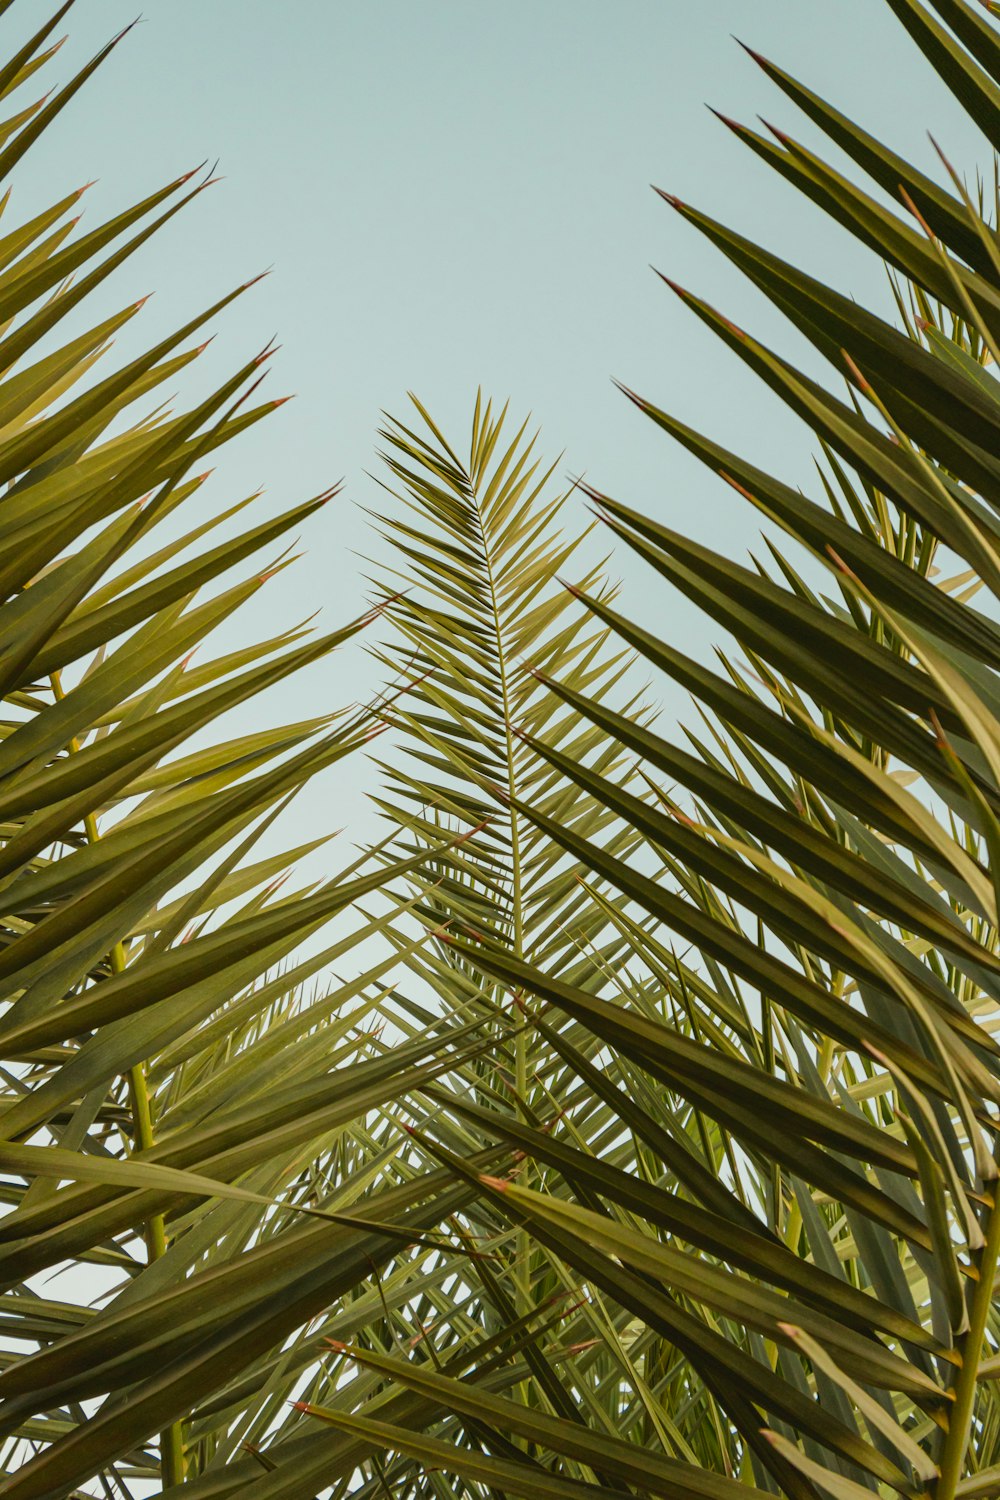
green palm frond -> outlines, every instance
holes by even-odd
[[[629,680],[630,653],[615,647],[604,624],[590,624],[558,578],[572,564],[579,543],[565,539],[571,496],[553,489],[553,466],[543,466],[524,424],[512,435],[480,395],[474,409],[468,459],[461,461],[420,404],[423,436],[394,422],[382,432],[398,510],[378,517],[379,528],[395,547],[396,563],[380,597],[396,639],[377,654],[392,674],[410,684],[387,716],[406,752],[387,763],[378,806],[401,831],[391,857],[428,855],[416,873],[421,900],[413,913],[430,931],[432,941],[407,954],[408,970],[432,993],[459,985],[468,1012],[494,1018],[505,1037],[512,1027],[492,982],[444,941],[450,929],[482,931],[514,955],[583,977],[624,947],[574,866],[524,811],[523,804],[602,843],[610,855],[627,859],[638,839],[586,793],[566,785],[533,744],[542,727],[564,755],[605,775],[629,777],[632,758],[570,704],[561,706],[540,680],[555,664],[578,692],[617,698],[637,725],[649,717]],[[515,1028],[503,1053],[476,1064],[482,1087],[508,1092],[529,1115],[548,1106],[534,1079],[543,1057],[523,1028]],[[582,584],[608,603],[615,595],[593,565]],[[402,946],[407,926],[395,922],[388,930]]]
[[[552,470],[541,471],[523,427],[508,439],[480,397],[465,462],[421,407],[421,435],[394,423],[385,431],[398,509],[379,516],[379,526],[397,549],[398,564],[383,590],[387,618],[398,626],[397,644],[380,653],[389,670],[412,681],[391,721],[408,755],[386,762],[381,809],[400,832],[397,854],[441,849],[442,838],[466,831],[462,845],[432,855],[417,869],[416,906],[401,907],[386,930],[409,975],[392,994],[397,1032],[417,1039],[438,1014],[487,1023],[495,1045],[406,1099],[411,1158],[423,1171],[480,1150],[498,1107],[542,1139],[566,1115],[587,1152],[620,1151],[620,1124],[606,1099],[588,1097],[555,1040],[529,1025],[470,947],[458,948],[453,934],[485,933],[515,960],[544,965],[591,992],[631,980],[633,938],[627,913],[614,891],[555,843],[539,820],[549,818],[600,845],[611,861],[641,857],[641,834],[551,765],[541,732],[589,776],[617,778],[637,801],[649,801],[647,782],[634,771],[635,756],[570,702],[560,703],[543,683],[547,671],[560,670],[580,695],[597,694],[643,733],[651,715],[630,681],[629,659],[600,622],[593,628],[558,575],[572,567],[573,550],[563,538],[571,497],[552,493]],[[581,1297],[578,1275],[534,1238],[505,1230],[502,1211],[485,1199],[467,1210],[469,1231],[489,1255],[466,1266],[453,1294],[480,1306],[479,1327],[485,1332],[565,1304],[556,1336],[523,1352],[532,1381],[511,1383],[518,1400],[574,1420],[579,1405],[611,1441],[623,1426],[653,1432],[672,1452],[703,1455],[708,1467],[718,1456],[717,1413],[704,1420],[700,1392],[679,1427],[639,1372],[632,1350],[632,1312]],[[437,1358],[464,1347],[469,1335],[450,1309],[434,1321]],[[385,1477],[417,1484],[420,1464],[401,1451]],[[323,1408],[352,1416],[360,1395],[352,1381]],[[594,566],[582,583],[610,606],[615,595]],[[691,1123],[677,1117],[664,1130],[683,1156]],[[600,1038],[573,1034],[589,1059],[603,1051]],[[532,1182],[548,1181],[548,1164],[534,1159]],[[421,922],[430,940],[415,946],[411,929]],[[652,978],[641,964],[634,980],[648,989]],[[614,1390],[624,1393],[620,1410],[606,1407]],[[281,1469],[282,1444],[268,1450]],[[506,1155],[519,1149],[520,1137],[511,1136]]]
[[[203,327],[248,288],[241,286],[123,364],[113,353],[114,338],[140,311],[133,305],[70,337],[63,322],[206,183],[188,173],[92,230],[76,229],[74,193],[27,223],[0,227],[0,950],[0,1159],[2,1312],[0,1494],[67,1494],[96,1479],[109,1494],[136,1481],[171,1486],[221,1464],[284,1417],[284,1402],[316,1359],[314,1327],[353,1332],[373,1268],[398,1281],[408,1278],[411,1240],[448,1244],[438,1222],[469,1190],[392,1168],[398,1149],[378,1111],[475,1047],[470,1029],[443,1025],[388,1055],[377,1043],[392,952],[336,985],[315,977],[346,961],[381,927],[350,922],[320,938],[328,922],[386,883],[392,867],[364,857],[308,889],[280,888],[297,860],[327,840],[288,849],[275,841],[278,815],[316,776],[378,732],[371,707],[230,733],[224,716],[337,648],[372,617],[324,632],[298,626],[218,653],[212,632],[256,607],[269,574],[286,565],[287,534],[312,519],[332,491],[258,521],[254,497],[216,508],[206,501],[204,459],[281,404],[256,396],[265,350],[190,408],[162,409],[161,389],[199,358]],[[68,84],[0,125],[0,169],[5,179],[109,52],[107,47]],[[4,100],[53,54],[49,39],[63,7],[0,72]]]
[[[769,524],[762,558],[731,559],[657,515],[586,487],[556,488],[525,430],[478,398],[468,444],[453,445],[419,404],[382,433],[391,499],[376,524],[395,552],[377,577],[375,653],[395,684],[371,709],[264,727],[212,746],[211,723],[301,667],[358,626],[315,637],[304,626],[193,665],[188,653],[258,594],[261,552],[326,497],[215,544],[249,501],[153,532],[192,501],[202,456],[261,417],[253,360],[190,412],[155,407],[159,385],[197,357],[187,349],[227,300],[107,376],[104,349],[136,308],[53,351],[60,319],[201,187],[182,179],[89,234],[73,234],[70,199],[0,239],[1,1496],[74,1494],[92,1481],[207,1499],[612,1494],[724,1498],[750,1487],[794,1500],[965,1500],[1000,1486],[1000,1326],[993,1296],[1000,1271],[1000,247],[985,191],[909,164],[766,59],[764,72],[853,163],[855,179],[781,133],[727,125],[891,267],[893,322],[697,210],[668,198],[686,222],[749,277],[826,361],[827,379],[808,375],[689,291],[673,288],[817,436],[818,476],[805,493],[629,391],[630,400],[734,490]],[[387,838],[336,877],[289,893],[278,884],[297,859],[319,844],[274,853],[269,831],[288,800],[378,728]],[[907,33],[994,146],[1000,144],[1000,32],[967,0],[889,0]],[[574,515],[582,493],[657,588],[663,580],[702,610],[721,645],[711,667],[635,620],[598,561],[580,563]],[[94,67],[0,129],[0,168],[8,172]],[[653,719],[635,674],[666,675],[692,695],[697,717],[680,735]],[[0,98],[51,52],[48,24],[0,75]]]
[[[680,741],[555,659],[540,664],[545,705],[516,747],[536,779],[499,797],[544,869],[573,871],[593,939],[575,964],[560,946],[511,941],[507,914],[516,840],[495,841],[480,903],[494,920],[477,921],[469,898],[434,895],[442,959],[419,970],[436,999],[426,1012],[465,1015],[479,996],[517,1013],[535,1069],[531,1097],[463,1069],[424,1088],[415,1146],[478,1194],[467,1221],[516,1247],[498,1272],[536,1311],[557,1283],[579,1288],[563,1346],[536,1344],[534,1366],[504,1390],[486,1389],[486,1365],[451,1375],[422,1344],[403,1354],[350,1345],[357,1379],[312,1411],[338,1444],[392,1456],[364,1468],[370,1487],[419,1472],[423,1493],[571,1495],[586,1491],[721,1496],[747,1486],[799,1500],[992,1495],[1000,1482],[995,1285],[1000,1265],[996,1138],[1000,1085],[997,857],[1000,807],[997,346],[1000,257],[995,226],[954,173],[935,178],[906,163],[769,62],[762,67],[874,184],[871,193],[777,130],[772,141],[727,121],[754,150],[895,268],[900,328],[679,200],[667,200],[763,291],[827,361],[832,377],[818,381],[679,286],[679,298],[807,424],[820,442],[822,465],[811,494],[796,490],[629,391],[636,405],[800,545],[745,565],[610,496],[587,491],[614,537],[700,608],[723,644],[712,669],[643,627],[592,581],[574,592],[600,628],[693,695],[699,718]],[[458,812],[460,776],[471,823],[487,816],[502,757],[484,744],[477,718],[497,676],[476,621],[482,598],[464,500],[471,471],[436,432],[434,445],[407,435],[406,492],[420,495],[421,518],[399,541],[412,576],[447,592],[449,614],[409,640],[440,724],[406,724],[432,750],[393,809],[406,830],[422,790]],[[963,0],[889,0],[904,26],[994,146],[1000,143],[1000,40],[992,22]],[[419,1433],[399,1430],[380,1406],[421,1392],[428,1399]],[[491,1144],[513,1153],[505,1170],[479,1173],[468,1159]],[[559,729],[566,714],[592,732],[585,755]],[[454,525],[447,557],[425,521]]]

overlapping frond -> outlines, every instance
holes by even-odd
[[[287,537],[315,516],[329,492],[258,521],[253,501],[206,507],[204,460],[281,404],[257,395],[264,350],[191,407],[162,408],[161,389],[199,358],[203,329],[247,287],[232,292],[123,364],[111,346],[142,305],[128,306],[78,333],[88,296],[207,185],[189,172],[93,230],[77,228],[75,193],[23,224],[0,227],[0,994],[1,1283],[0,1494],[65,1495],[96,1478],[109,1494],[137,1480],[167,1486],[226,1462],[244,1438],[262,1433],[316,1356],[309,1332],[338,1299],[361,1298],[373,1268],[392,1263],[425,1228],[437,1247],[439,1217],[469,1190],[394,1172],[379,1107],[470,1050],[470,1030],[443,1025],[389,1055],[377,1045],[387,957],[340,984],[307,984],[380,929],[353,923],[320,940],[323,926],[387,880],[386,864],[361,859],[313,887],[282,889],[295,861],[327,840],[287,850],[270,832],[281,811],[313,778],[378,731],[371,709],[351,709],[232,735],[223,716],[332,651],[366,621],[324,630],[301,626],[218,653],[210,638],[238,609],[252,615],[271,572],[287,565]],[[107,47],[68,84],[0,125],[0,173],[5,179],[108,53]],[[50,35],[65,6],[0,71],[0,97],[17,90],[51,54]]]
[[[992,1495],[1000,1483],[995,1286],[1000,1268],[997,869],[1000,802],[997,316],[1000,264],[996,226],[943,161],[936,176],[908,164],[763,58],[761,65],[873,182],[870,192],[780,132],[736,134],[905,277],[898,326],[674,198],[673,207],[748,275],[829,362],[830,379],[818,381],[681,287],[680,299],[815,432],[823,461],[811,494],[798,491],[631,392],[636,407],[700,458],[799,546],[747,566],[608,495],[589,492],[612,534],[713,621],[723,647],[714,669],[630,620],[628,607],[587,584],[577,594],[595,622],[693,694],[700,716],[681,742],[551,661],[542,665],[546,707],[520,741],[550,800],[512,786],[508,803],[552,868],[570,867],[588,894],[604,948],[574,969],[559,949],[512,943],[502,922],[514,839],[496,848],[491,922],[438,901],[444,967],[423,971],[441,1003],[461,1014],[473,987],[515,1007],[537,1063],[537,1095],[432,1084],[415,1143],[479,1196],[469,1222],[509,1229],[522,1317],[571,1284],[582,1302],[567,1319],[568,1364],[556,1342],[535,1344],[535,1367],[506,1390],[487,1390],[488,1363],[452,1374],[422,1342],[402,1356],[352,1344],[358,1396],[315,1405],[339,1443],[367,1443],[369,1486],[419,1472],[422,1491],[567,1496],[588,1492],[724,1496],[745,1485],[796,1499]],[[994,146],[1000,144],[1000,42],[993,23],[963,0],[889,0],[904,26]],[[437,620],[443,650],[412,642],[445,723],[419,733],[479,747],[464,695],[489,691],[482,634]],[[462,620],[480,604],[467,532],[447,560],[418,523],[403,546],[422,579],[440,578]],[[457,518],[468,473],[439,437],[426,504]],[[574,751],[553,728],[569,710],[600,736],[602,763]],[[393,1428],[390,1402],[426,1397],[420,1433]],[[482,1174],[467,1159],[492,1144],[514,1153],[507,1170]],[[464,761],[465,786],[498,780],[496,756]],[[598,833],[565,812],[577,797],[602,810]],[[426,757],[453,777],[461,757],[434,749]],[[431,450],[409,447],[406,486]]]

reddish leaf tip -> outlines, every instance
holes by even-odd
[[[645,411],[647,408],[647,403],[631,388],[612,376],[612,382],[616,388],[638,407]]]
[[[509,1191],[510,1183],[503,1179],[490,1176],[483,1174],[479,1174],[479,1181],[494,1190],[504,1192]]]
[[[916,204],[904,184],[898,183],[898,190],[900,198],[906,208],[917,221],[927,238],[933,240],[934,234],[925,217]]]
[[[706,105],[710,112],[723,124],[730,130],[739,135],[744,135],[749,133],[747,127],[742,124],[731,117],[724,114],[711,105]]]
[[[841,349],[841,355],[851,376],[863,394],[868,395],[872,394],[873,388],[871,384],[863,374],[854,360],[845,349]]]
[[[747,489],[724,470],[720,468],[717,472],[722,479],[742,496],[746,499],[752,501],[753,497],[750,491]]]
[[[677,282],[655,267],[652,267],[655,273],[676,295],[686,302],[690,302],[693,298],[693,294]]]
[[[761,54],[737,37],[733,38],[749,57],[765,70],[768,66],[768,60]]]

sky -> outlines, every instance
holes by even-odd
[[[969,175],[991,158],[881,0],[687,0],[507,0],[503,5],[441,0],[146,0],[141,20],[16,175],[11,213],[24,216],[91,178],[84,225],[95,224],[183,170],[218,160],[222,180],[121,271],[105,311],[154,290],[140,322],[142,338],[155,340],[232,286],[270,267],[273,273],[224,316],[199,380],[222,377],[275,336],[280,344],[267,392],[297,397],[221,457],[202,503],[223,506],[264,484],[264,507],[275,511],[342,480],[342,494],[307,526],[302,560],[256,596],[253,631],[276,630],[318,610],[331,628],[365,608],[364,553],[388,558],[368,527],[381,410],[402,416],[413,388],[449,435],[465,443],[477,385],[541,426],[541,450],[607,492],[740,558],[758,537],[758,516],[642,417],[613,387],[613,376],[791,482],[810,486],[810,438],[657,280],[653,266],[694,289],[761,337],[818,369],[778,314],[649,188],[653,183],[677,194],[878,308],[888,307],[884,270],[740,145],[704,106],[753,122],[758,112],[813,144],[816,136],[735,42],[735,32],[929,171],[935,169],[928,128]],[[357,647],[273,692],[266,715],[294,719],[370,695],[379,672]],[[625,555],[611,568],[624,582],[624,609],[697,655],[708,656],[718,633]],[[360,756],[324,782],[319,801],[291,809],[284,824],[289,843],[316,833],[317,804],[324,824],[363,838],[374,827],[363,798],[376,779]],[[49,75],[63,79],[135,15],[136,0],[79,0],[67,18],[69,39]],[[20,0],[1,24],[13,40],[49,11],[43,0]],[[663,714],[674,720],[684,703],[665,692]],[[258,704],[236,728],[261,722]]]

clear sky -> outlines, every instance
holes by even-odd
[[[464,437],[477,384],[537,418],[548,453],[565,452],[565,469],[740,556],[758,535],[755,516],[639,416],[610,384],[614,375],[793,482],[809,483],[809,440],[653,276],[650,263],[698,290],[754,331],[800,352],[782,319],[649,190],[652,182],[670,189],[855,294],[885,305],[885,277],[877,265],[737,143],[703,106],[708,103],[749,122],[758,111],[809,141],[813,134],[730,37],[736,32],[928,169],[934,162],[928,127],[969,174],[990,157],[880,0],[505,0],[146,0],[142,20],[15,179],[14,213],[27,213],[94,176],[86,217],[92,224],[186,168],[218,158],[224,178],[118,277],[115,305],[154,289],[142,326],[150,340],[232,285],[269,266],[275,273],[227,315],[208,357],[219,376],[276,334],[282,345],[268,387],[299,398],[222,456],[210,493],[220,505],[264,483],[275,509],[343,478],[345,494],[310,525],[305,559],[264,591],[275,629],[319,607],[331,625],[359,611],[365,591],[355,553],[372,548],[360,506],[376,500],[371,470],[380,408],[399,413],[412,386],[450,432]],[[350,652],[273,697],[268,712],[294,718],[364,694],[373,674],[360,652]],[[701,653],[714,643],[699,619],[623,557],[626,607]],[[79,0],[67,19],[70,40],[51,72],[65,76],[134,15],[138,0]],[[327,787],[328,824],[363,832],[360,791],[373,780],[361,760]],[[2,24],[9,38],[42,20],[49,0],[20,0]],[[315,831],[304,807],[290,814],[289,839]]]

